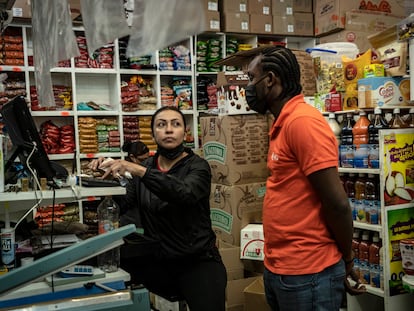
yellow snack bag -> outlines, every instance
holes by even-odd
[[[371,60],[372,52],[370,48],[366,52],[359,56],[355,59],[351,59],[346,56],[342,56],[342,61],[344,73],[345,85],[353,83],[357,83],[358,79],[364,78],[364,70],[365,66],[371,64]]]

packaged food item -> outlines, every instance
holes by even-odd
[[[407,70],[408,40],[402,41],[398,41],[396,33],[396,27],[392,26],[381,32],[379,32],[367,37],[371,45],[375,50],[381,63],[384,65],[386,76],[403,76],[407,74]]]

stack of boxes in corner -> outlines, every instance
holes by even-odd
[[[222,0],[220,9],[222,13],[222,27],[225,32],[264,34],[295,35],[308,36],[313,36],[313,13],[312,0]]]
[[[212,180],[210,200],[212,225],[217,235],[220,252],[227,270],[228,282],[226,292],[226,298],[227,310],[245,310],[245,300],[244,289],[258,278],[257,274],[247,274],[245,265],[240,258],[241,229],[249,223],[261,222],[263,200],[268,172],[266,161],[268,146],[268,117],[257,114],[249,110],[244,95],[244,87],[248,82],[246,75],[240,72],[218,73],[218,79],[220,83],[218,88],[221,98],[220,115],[205,115],[200,117],[201,137],[203,145],[203,156],[209,162],[212,173]]]
[[[364,1],[362,0],[350,0],[346,1],[334,0],[320,0],[316,2],[315,11],[315,36],[320,37],[320,43],[339,42],[348,42],[355,43],[358,47],[361,53],[366,51],[371,47],[366,37],[382,31],[389,27],[397,24],[407,15],[408,9],[408,1],[392,0],[385,1],[377,0]]]

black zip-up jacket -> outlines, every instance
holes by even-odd
[[[121,225],[133,223],[139,228],[144,228],[144,236],[160,241],[160,258],[171,259],[188,258],[201,256],[213,249],[215,244],[215,234],[211,226],[209,197],[211,185],[211,171],[208,162],[197,155],[190,149],[186,148],[187,156],[179,161],[166,174],[156,169],[157,155],[146,160],[141,164],[148,168],[143,178],[136,177],[127,184],[127,192],[121,202]]]

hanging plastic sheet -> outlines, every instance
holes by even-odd
[[[33,46],[33,51],[35,71],[35,79],[39,102],[42,107],[55,106],[50,70],[57,65],[58,61],[66,60],[79,55],[79,51],[74,33],[72,29],[72,22],[68,2],[67,0],[32,0],[31,4],[32,16]]]
[[[81,9],[82,19],[85,30],[85,34],[89,56],[92,58],[94,51],[101,47],[114,41],[115,39],[127,36],[130,32],[127,22],[124,7],[124,0],[81,0]]]
[[[202,32],[205,24],[205,19],[202,0],[150,0],[134,0],[134,8],[129,42],[127,52],[127,57],[138,56],[142,56],[182,40],[192,35]]]

